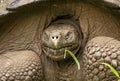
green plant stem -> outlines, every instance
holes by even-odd
[[[115,68],[110,65],[111,64],[106,63],[102,62],[104,63],[100,63],[102,64],[108,67],[109,67],[110,70],[114,73],[117,78],[118,76],[118,81],[120,81],[120,77],[118,72]]]
[[[66,54],[68,54],[73,58],[76,63],[78,67],[78,70],[80,70],[80,64],[76,57],[75,56],[71,51],[65,49],[64,59],[65,57],[66,59]]]

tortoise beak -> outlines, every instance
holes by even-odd
[[[58,41],[55,41],[53,42],[56,49],[58,46]]]

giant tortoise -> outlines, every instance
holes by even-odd
[[[120,30],[119,1],[115,0],[58,0],[1,0],[0,7],[0,81],[118,81],[115,75],[105,66],[100,63],[104,62],[108,63],[120,72]],[[66,49],[72,51],[80,63],[80,70],[77,69],[77,65],[73,59],[68,53],[65,59],[64,57],[65,51]]]

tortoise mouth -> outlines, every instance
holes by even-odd
[[[75,44],[74,45],[66,46],[59,48],[53,48],[45,46],[44,46],[43,50],[46,55],[55,60],[65,59],[64,58],[65,51],[66,49],[72,51],[74,54],[78,51],[79,45]],[[68,55],[67,56],[68,58]]]

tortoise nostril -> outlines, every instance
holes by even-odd
[[[53,41],[54,40],[59,39],[59,36],[52,36]]]
[[[54,36],[52,36],[52,39],[54,39]]]
[[[56,39],[58,39],[58,36],[56,36]]]

